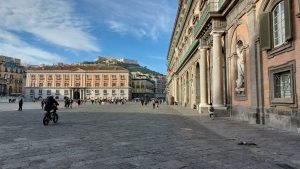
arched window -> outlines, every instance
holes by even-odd
[[[272,13],[273,23],[273,37],[274,47],[280,46],[280,45],[284,43],[286,39],[285,36],[285,17],[284,6],[284,2],[282,1],[275,7]]]

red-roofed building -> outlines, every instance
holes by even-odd
[[[52,66],[32,67],[28,67],[27,71],[26,90],[26,97],[32,99],[41,99],[51,95],[57,99],[62,100],[66,97],[74,99],[123,99],[130,99],[129,72],[128,70],[121,67],[114,66],[112,67],[108,67],[101,65],[61,65],[59,66]]]

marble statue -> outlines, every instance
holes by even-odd
[[[236,91],[239,92],[239,93],[244,91],[245,89],[244,90],[245,85],[244,81],[245,77],[245,69],[244,52],[245,52],[244,50],[243,43],[239,41],[237,45],[237,49],[236,54],[237,52],[236,64],[237,72],[236,87]]]

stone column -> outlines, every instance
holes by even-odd
[[[175,102],[179,101],[177,100],[178,92],[178,83],[177,82],[178,80],[176,76],[174,78],[174,88],[175,90],[173,98],[174,96],[174,102]]]
[[[201,49],[200,50],[200,105],[198,106],[203,107],[207,107],[208,105],[207,84],[207,49],[203,48]]]
[[[72,89],[68,92],[70,92],[70,99],[73,99],[73,90]]]
[[[197,68],[196,70],[196,65],[193,65],[193,70],[192,68],[193,75],[191,79],[192,87],[194,87],[190,90],[192,91],[191,94],[191,108],[194,109],[194,107],[197,103],[196,104],[197,100],[196,102],[197,98],[197,87],[196,83],[197,85],[196,79],[197,81],[196,77],[197,77],[196,75],[197,71],[196,73]]]
[[[212,102],[214,107],[219,107],[223,106],[223,96],[222,77],[222,71],[221,73],[222,67],[222,62],[221,64],[222,56],[221,35],[221,32],[212,32],[213,40],[213,46],[212,48],[213,52],[212,61],[213,65],[212,72]]]

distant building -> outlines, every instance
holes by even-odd
[[[151,81],[151,76],[147,74],[143,74],[139,72],[132,72],[131,84],[132,88],[132,97],[133,99],[138,98],[146,98],[150,99],[154,97],[154,87],[155,83],[152,79]]]
[[[137,64],[139,63],[135,60],[128,59],[124,58],[121,58],[116,60],[120,61],[119,62],[127,64]]]
[[[55,66],[33,67],[29,67],[27,71],[26,92],[26,98],[37,99],[45,98],[51,95],[57,99],[61,100],[67,97],[74,99],[131,99],[129,81],[129,71],[123,68],[114,66],[115,67],[107,67],[99,65],[65,65],[61,66]]]
[[[107,64],[117,64],[115,63],[119,62],[127,64],[137,64],[139,63],[135,60],[128,59],[124,58],[118,58],[110,56],[101,56],[96,59],[95,60],[95,61],[104,60],[106,61],[103,61]]]
[[[24,68],[21,64],[21,60],[19,59],[14,58],[5,56],[0,56],[0,96],[19,96],[23,94],[24,85],[24,81],[26,77],[24,72],[26,72]]]
[[[164,75],[158,75],[160,76],[156,76],[151,79],[153,80],[155,85],[154,86],[154,97],[156,98],[165,99],[166,97],[165,88],[166,90],[166,76]]]

